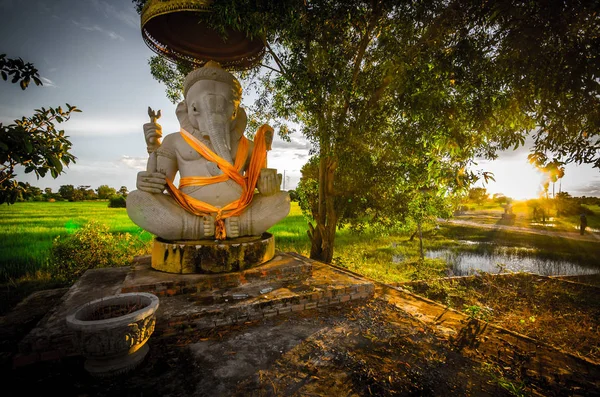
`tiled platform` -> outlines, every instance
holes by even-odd
[[[374,285],[369,281],[339,269],[290,253],[277,253],[275,257],[265,265],[236,273],[212,275],[181,275],[160,272],[150,268],[150,257],[139,257],[131,267],[88,270],[69,290],[57,304],[19,344],[19,353],[14,360],[14,366],[26,365],[37,361],[54,359],[77,354],[72,345],[70,331],[66,328],[65,316],[87,301],[119,293],[138,291],[155,293],[160,299],[155,337],[166,336],[195,330],[229,325],[251,320],[371,297],[374,292]]]

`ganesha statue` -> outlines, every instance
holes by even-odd
[[[276,223],[288,215],[290,208],[289,193],[280,190],[281,176],[276,169],[267,168],[267,152],[271,147],[274,131],[269,125],[262,125],[252,141],[243,136],[247,121],[246,113],[240,104],[242,90],[239,81],[217,63],[209,61],[206,65],[189,73],[184,80],[184,100],[175,108],[180,125],[180,131],[166,135],[163,140],[161,127],[156,122],[156,117],[143,127],[149,157],[146,170],[137,174],[136,189],[127,196],[127,212],[132,221],[145,230],[164,240],[172,241],[209,239],[223,241],[248,236],[259,236]],[[179,173],[178,187],[173,183]]]

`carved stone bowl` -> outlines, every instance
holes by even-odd
[[[74,332],[73,341],[76,348],[86,359],[85,368],[91,375],[99,377],[107,377],[127,372],[140,364],[147,354],[149,349],[146,343],[154,331],[159,300],[157,296],[149,293],[136,292],[115,295],[91,301],[81,306],[65,318],[68,328]]]

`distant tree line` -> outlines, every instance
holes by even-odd
[[[600,206],[600,197],[592,197],[584,196],[576,197],[572,196],[567,192],[561,192],[554,194],[550,197],[547,193],[547,185],[544,185],[545,191],[539,198],[526,200],[526,205],[532,210],[532,220],[544,222],[551,216],[561,217],[562,216],[571,216],[583,214],[588,215],[594,215],[594,212],[586,206]],[[505,205],[513,202],[512,198],[508,197],[501,193],[496,193],[491,198],[486,189],[482,187],[477,187],[469,189],[465,202],[460,205],[458,211],[468,209],[464,204],[473,203],[480,205],[491,202],[500,205]]]
[[[88,185],[80,185],[76,187],[73,185],[61,185],[56,193],[52,189],[48,187],[42,190],[41,188],[27,184],[26,189],[20,192],[16,200],[17,202],[34,201],[40,202],[43,201],[49,202],[58,201],[68,201],[72,202],[81,201],[109,200],[118,198],[124,203],[128,193],[127,186],[122,186],[118,189],[105,185],[100,185],[97,189],[93,189]]]

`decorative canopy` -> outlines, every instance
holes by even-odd
[[[251,39],[241,32],[232,30],[226,30],[227,39],[223,39],[219,33],[200,20],[199,15],[203,13],[211,12],[212,0],[149,0],[144,7],[141,14],[141,26],[143,39],[154,52],[171,60],[190,64],[196,67],[200,67],[210,60],[216,61],[224,68],[232,70],[242,70],[250,68],[262,60],[265,49],[263,40],[259,37]]]

